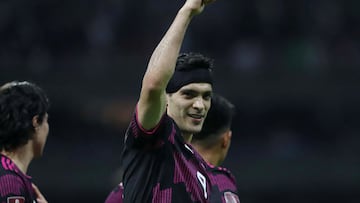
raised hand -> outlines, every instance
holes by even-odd
[[[183,7],[184,8],[188,8],[192,10],[193,15],[194,15],[198,14],[202,12],[205,6],[215,1],[216,0],[186,0],[186,2]]]
[[[36,196],[36,201],[39,203],[48,203],[47,201],[38,188],[35,184],[32,184],[32,186],[35,192]]]

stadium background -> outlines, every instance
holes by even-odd
[[[209,6],[201,16],[195,18],[188,32],[182,50],[200,52],[215,58],[215,89],[233,101],[238,108],[233,127],[233,142],[225,166],[231,169],[238,181],[241,202],[249,203],[272,202],[310,203],[314,202],[360,202],[360,174],[359,148],[360,138],[360,68],[360,0],[293,0],[238,0],[230,1],[220,0],[215,4]],[[117,170],[119,166],[123,135],[138,96],[141,80],[151,53],[169,25],[182,1],[157,0],[153,1],[114,0],[96,1],[44,1],[6,0],[0,2],[0,83],[15,80],[28,80],[40,84],[48,93],[52,103],[50,114],[50,133],[43,158],[32,162],[29,173],[51,203],[68,202],[102,202],[118,181]]]

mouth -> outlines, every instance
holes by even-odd
[[[202,121],[204,117],[204,115],[198,114],[188,114],[190,118],[191,118],[196,122],[198,123]]]

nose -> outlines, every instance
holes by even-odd
[[[197,98],[193,104],[193,106],[195,109],[202,110],[205,108],[204,100],[202,98],[198,98],[198,100]]]

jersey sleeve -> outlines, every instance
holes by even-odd
[[[171,119],[167,116],[165,112],[157,126],[152,129],[148,130],[145,130],[141,125],[138,120],[137,113],[135,109],[135,113],[133,115],[125,135],[125,145],[128,147],[133,147],[146,149],[150,149],[157,148],[163,145],[166,141],[170,134],[169,126],[172,126],[171,121]]]

